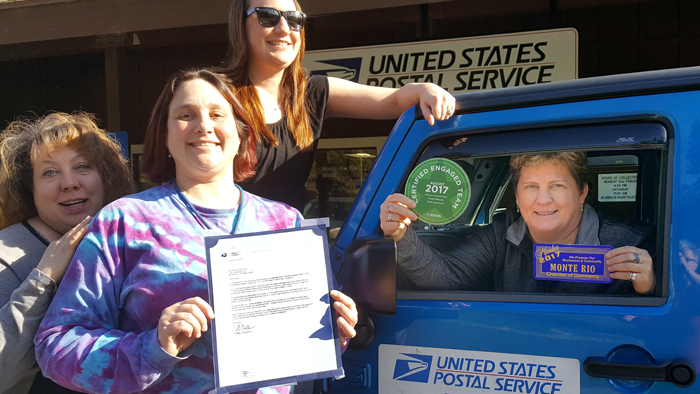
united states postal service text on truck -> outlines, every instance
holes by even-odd
[[[345,291],[356,299],[361,313],[357,336],[343,357],[346,379],[330,382],[331,393],[461,394],[466,393],[700,393],[694,371],[700,364],[700,277],[697,260],[700,238],[700,67],[594,78],[457,95],[456,115],[431,127],[417,109],[407,111],[396,124],[377,159],[331,249],[332,267]],[[469,189],[459,197],[466,201],[454,220],[443,224],[412,222],[419,239],[445,254],[477,230],[516,208],[508,169],[511,156],[556,151],[585,152],[590,170],[588,203],[602,214],[645,225],[655,233],[650,249],[656,281],[650,294],[569,294],[542,291],[512,292],[489,290],[437,290],[418,287],[397,268],[395,243],[379,229],[382,205],[389,194],[406,191],[422,163],[435,159],[453,163],[466,173]]]

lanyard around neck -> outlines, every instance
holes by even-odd
[[[211,225],[203,218],[190,201],[184,194],[181,190],[177,184],[175,180],[171,183],[184,203],[189,213],[199,220],[204,227],[209,230],[213,229]],[[236,212],[232,228],[231,234],[234,234],[236,231],[240,216],[240,207],[243,202],[243,192],[239,185],[234,185],[239,189],[240,201],[236,208]]]

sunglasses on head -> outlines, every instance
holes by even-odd
[[[256,12],[260,25],[267,27],[274,27],[278,25],[282,16],[284,16],[290,29],[297,31],[303,30],[306,16],[303,12],[295,11],[281,11],[273,8],[263,7],[257,7],[246,12],[248,17],[249,16]]]

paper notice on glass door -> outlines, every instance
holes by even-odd
[[[343,376],[337,332],[329,294],[332,287],[332,272],[330,268],[325,228],[321,225],[260,233],[205,237],[208,264],[210,301],[216,316],[212,322],[216,388],[213,392],[233,392],[255,388],[293,384],[300,381]]]

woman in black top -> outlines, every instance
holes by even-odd
[[[227,68],[222,71],[231,78],[238,98],[252,115],[251,128],[258,142],[256,175],[250,182],[240,184],[249,191],[264,197],[285,202],[301,210],[304,202],[304,186],[312,166],[317,141],[320,137],[323,119],[329,117],[344,117],[382,119],[396,118],[413,105],[419,104],[428,122],[447,119],[454,111],[454,98],[439,86],[432,84],[409,84],[397,89],[367,86],[331,77],[306,77],[302,70],[302,60],[305,47],[304,30],[305,17],[297,0],[233,0],[229,18],[229,37],[231,45],[231,56]]]

